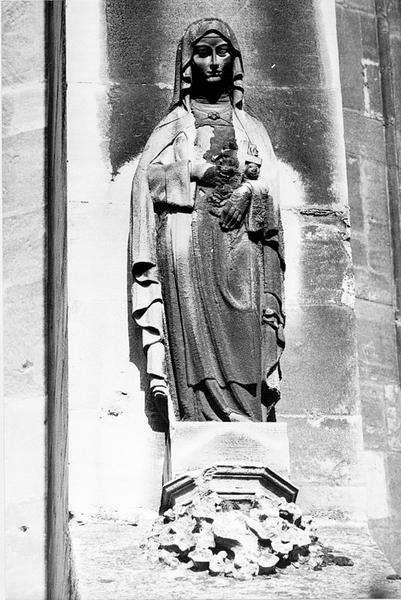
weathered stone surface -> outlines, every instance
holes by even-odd
[[[401,504],[401,487],[400,483],[401,479],[401,452],[389,452],[387,455],[386,465],[388,489],[389,491],[389,500],[390,506],[394,515],[398,515],[398,520],[400,520],[399,515],[399,508]]]
[[[361,159],[361,183],[360,192],[364,202],[364,212],[365,220],[366,224],[374,222],[380,223],[389,227],[389,213],[387,197],[386,174],[386,166],[374,160]],[[383,240],[386,245],[390,244],[389,236],[389,232]]]
[[[360,14],[361,31],[362,39],[363,53],[363,57],[372,61],[378,61],[379,57],[378,45],[377,32],[377,25],[375,15]]]
[[[336,4],[344,5],[348,9],[354,10],[353,9],[370,13],[375,15],[375,0],[336,0]]]
[[[315,519],[321,518],[333,521],[338,520],[344,522],[348,521],[353,522],[366,522],[367,518],[365,507],[363,500],[365,492],[365,485],[352,486],[348,484],[335,486],[331,485],[315,484],[305,481],[297,481],[297,484],[301,486],[298,501],[303,511],[308,513]]]
[[[25,499],[21,496],[18,502],[10,503],[6,509],[6,522],[5,539],[7,544],[5,555],[5,576],[2,582],[5,586],[7,599],[14,600],[24,599],[29,600],[36,600],[45,598],[46,574],[45,529],[44,505],[42,496],[44,485],[41,475],[39,480],[42,484],[42,489],[39,497],[33,497],[28,490]],[[43,454],[43,447],[35,440],[34,445],[29,448],[29,454]],[[44,465],[42,465],[37,469],[37,473],[44,473]],[[13,474],[9,473],[8,482]],[[21,464],[16,467],[21,471]]]
[[[11,86],[5,91],[3,91],[2,104],[2,114],[3,136],[6,137],[33,130],[42,130],[45,126],[45,85],[41,83],[27,86]]]
[[[282,385],[282,399],[280,403],[280,414],[303,414],[319,416],[333,414],[353,414],[357,411],[355,368],[356,368],[354,318],[353,310],[345,306],[313,306],[297,307],[293,306],[288,310],[286,327],[287,344],[282,363],[283,378]]]
[[[2,195],[3,205],[3,219],[9,216],[22,215],[44,206],[45,201],[44,194],[44,130],[30,131],[3,139],[3,191]],[[3,234],[7,235],[6,229]]]
[[[183,474],[192,470],[208,467],[214,464],[240,463],[245,464],[257,463],[265,465],[284,476],[288,473],[289,463],[287,431],[285,423],[258,423],[250,422],[244,423],[192,422],[181,421],[172,423],[171,434],[171,458],[173,475]]]
[[[362,110],[363,104],[363,81],[361,60],[362,56],[361,25],[359,13],[348,10],[338,4],[336,12],[337,16],[337,24],[339,53],[341,60],[339,63],[343,102],[343,106],[353,109]]]
[[[44,238],[45,233],[44,222],[44,212],[43,208],[35,209],[33,206],[31,211],[23,215],[19,215],[7,217],[3,220],[4,236],[4,244],[3,248],[5,261],[5,267],[3,271],[4,280],[3,281],[6,288],[15,285],[23,286],[32,284],[43,279],[45,255]]]
[[[401,40],[401,36],[398,29],[391,38],[391,55],[393,67],[394,102],[397,116],[401,114]],[[401,134],[397,126],[397,144],[399,156],[401,152]],[[392,8],[396,10],[396,5]]]
[[[140,526],[132,527],[114,522],[90,522],[80,527],[73,520],[71,527],[75,562],[80,594],[83,600],[138,600],[146,597],[158,600],[168,599],[208,600],[213,597],[217,600],[241,600],[245,597],[259,599],[287,598],[291,599],[306,598],[371,598],[373,593],[382,598],[397,598],[401,593],[400,582],[386,579],[393,571],[383,555],[374,544],[365,527],[348,527],[337,522],[331,527],[324,527],[316,523],[323,543],[332,547],[335,552],[351,558],[355,565],[348,567],[328,566],[321,571],[295,569],[279,571],[277,575],[242,581],[221,577],[210,577],[207,572],[191,573],[181,569],[173,570],[162,565],[157,565],[146,560],[138,546],[145,530]]]
[[[379,63],[371,63],[370,59],[363,59],[364,94],[364,114],[369,117],[381,121],[382,119],[382,95]]]
[[[385,386],[384,392],[385,400],[385,404],[386,432],[386,436],[388,447],[390,451],[401,452],[401,392],[398,384]]]
[[[385,449],[387,445],[387,426],[385,414],[385,406],[384,389],[382,385],[373,381],[363,380],[360,383],[360,393],[361,407],[363,422],[363,431],[364,447],[367,449]]]
[[[4,366],[4,424],[3,439],[4,449],[6,526],[4,544],[6,555],[4,579],[6,597],[12,599],[38,600],[46,596],[46,530],[45,431],[46,385],[44,372],[46,351],[45,346],[45,228],[44,194],[45,180],[45,88],[45,2],[34,0],[8,1],[1,2],[2,21],[3,143],[3,190],[4,290],[3,295],[4,313],[3,344]]]
[[[386,168],[384,164],[375,160],[360,157],[348,156],[347,163],[350,207],[351,211],[351,234],[352,254],[355,271],[356,293],[358,297],[386,304],[392,304],[393,284],[393,275],[386,181]]]
[[[398,3],[391,2],[388,7],[388,13],[390,20],[389,24],[389,28],[390,34],[395,37],[400,33],[401,27],[401,20],[400,22],[401,14],[401,8]]]
[[[352,258],[354,267],[361,268],[367,270],[367,257],[366,238],[364,234],[359,234],[354,232],[351,239]],[[356,293],[358,296],[362,296],[360,283],[358,278],[359,272],[354,270],[355,281],[356,285]]]
[[[302,491],[303,485],[353,486],[362,486],[364,479],[360,464],[361,439],[360,434],[360,417],[320,417],[311,415],[310,417],[283,415],[288,425],[288,433],[290,448],[290,462],[291,476],[295,484]],[[309,448],[309,453],[304,451],[305,447]]]
[[[27,507],[31,498],[37,502],[42,498],[45,482],[45,457],[42,451],[45,443],[45,431],[43,427],[43,422],[45,418],[45,399],[43,395],[38,397],[22,398],[5,398],[5,422],[7,426],[3,440],[7,459],[7,478],[6,495],[7,521],[10,532],[16,532],[17,525],[26,526],[30,529],[42,530],[40,544],[43,542],[45,514],[36,524],[34,520],[35,508],[30,514],[30,519],[23,522],[23,507]],[[16,509],[19,504],[22,510]],[[23,464],[25,469],[20,469]],[[12,514],[15,509],[17,514]]]
[[[108,135],[110,155],[114,174],[117,172],[119,167],[130,160],[141,152],[153,129],[161,119],[167,113],[172,94],[170,86],[147,83],[145,84],[116,84],[110,87],[109,98],[111,106],[118,107],[118,113],[110,119]],[[151,95],[152,103],[148,103]]]
[[[4,400],[4,432],[3,441],[5,453],[5,467],[4,471],[6,484],[4,501],[5,517],[5,580],[6,598],[15,599],[23,598],[29,600],[36,600],[45,597],[45,536],[46,518],[43,497],[45,486],[45,431],[44,427],[46,400],[44,395],[24,397],[34,387],[27,382],[24,387],[24,377],[20,375],[19,398],[16,393]],[[10,388],[5,391],[10,395]]]
[[[45,332],[44,315],[43,280],[23,285],[15,285],[4,292],[4,362],[5,366],[4,381],[5,395],[29,398],[42,395],[44,390],[44,365],[45,357],[44,336]]]
[[[360,164],[361,168],[360,193],[364,202],[363,206],[364,210],[365,222],[377,221],[383,224],[388,224],[389,215],[388,208],[386,178],[386,166],[380,162],[370,159],[362,158]],[[388,237],[385,241],[388,243]]]
[[[394,517],[386,519],[380,519],[369,521],[369,528],[375,541],[386,556],[391,564],[398,574],[401,574],[401,556],[398,551],[401,546],[401,524]]]
[[[120,402],[111,404],[111,393],[107,394],[110,404],[104,404],[105,399],[100,396],[104,384],[96,388],[90,399],[92,403],[92,409],[88,409],[89,399],[85,398],[85,408],[70,406],[69,423],[69,431],[74,433],[70,438],[69,451],[69,459],[72,466],[69,475],[69,508],[74,513],[92,514],[100,511],[114,518],[133,519],[139,506],[144,506],[155,511],[159,510],[165,446],[164,434],[151,431],[143,414],[143,399],[137,394],[133,396],[124,396]],[[70,394],[77,393],[75,389],[70,389]],[[142,457],[134,461],[131,457]]]
[[[367,241],[370,251],[375,251],[378,246],[384,246],[387,251],[386,260],[387,264],[386,273],[391,268],[389,219],[386,178],[386,165],[373,159],[352,157],[348,156],[347,164],[348,172],[349,195],[351,210],[351,221],[352,231],[357,230],[358,232],[364,230],[368,236]],[[379,271],[383,271],[383,265],[379,270],[374,262],[371,267]]]
[[[363,50],[362,66],[363,70],[364,100],[364,110],[366,115],[375,118],[381,119],[383,111],[382,104],[382,94],[380,74],[376,19],[375,15],[360,14],[360,18]]]
[[[266,78],[266,67],[272,68],[275,85],[316,85],[319,81],[319,50],[316,38],[315,12],[312,1],[308,0],[301,6],[295,6],[275,0],[267,5],[259,0],[253,0],[245,5],[239,0],[229,0],[218,5],[209,0],[196,7],[190,0],[183,0],[178,4],[164,5],[161,19],[159,5],[137,5],[133,11],[129,0],[124,0],[117,3],[107,2],[106,8],[111,76],[114,80],[147,83],[158,80],[171,84],[174,71],[175,46],[189,22],[212,16],[228,21],[236,33],[240,46],[245,49],[246,63],[255,63],[248,78],[250,82],[260,81],[260,73]],[[143,47],[151,35],[152,45],[146,44],[146,53]],[[305,59],[309,68],[305,69]]]
[[[394,319],[394,313],[392,307],[379,304],[359,299],[356,304],[358,351],[360,376],[362,380],[367,379],[384,383],[390,383],[397,382],[398,378],[398,369],[396,355]]]
[[[366,500],[368,522],[373,519],[389,517],[390,513],[388,494],[388,488],[386,480],[386,453],[381,450],[370,450],[365,448],[363,455],[365,466],[366,490]]]
[[[389,285],[389,280],[387,276],[379,273],[375,273],[373,270],[366,268],[361,268],[355,265],[354,272],[355,270],[356,294],[357,298],[370,301],[376,303],[387,305],[391,305],[392,297],[392,290]]]
[[[348,152],[356,156],[361,156],[384,163],[386,160],[384,140],[384,131],[383,124],[379,121],[365,117],[345,108],[344,109],[344,117],[345,139],[346,148]]]
[[[346,204],[343,182],[345,178],[345,169],[339,157],[342,150],[335,118],[337,107],[338,89],[317,89],[293,87],[287,88],[274,88],[262,82],[247,90],[247,107],[251,113],[257,115],[265,125],[271,137],[274,149],[278,157],[290,165],[301,176],[306,192],[306,204],[318,205],[335,203]]]
[[[370,268],[377,273],[383,274],[387,282],[386,288],[391,291],[393,271],[392,266],[392,258],[390,238],[389,223],[381,223],[374,220],[371,216],[368,223],[368,263]]]
[[[387,457],[386,471],[389,482],[388,490],[391,513],[390,517],[387,521],[386,526],[381,529],[379,539],[388,556],[392,558],[394,566],[401,572],[401,557],[399,551],[401,544],[401,522],[399,509],[400,505],[401,491],[400,466],[401,462],[400,408],[399,385],[386,385],[385,390],[388,443],[389,453]],[[389,11],[390,47],[392,67],[393,100],[395,105],[396,123],[396,141],[398,149],[398,156],[400,156],[401,148],[400,122],[401,110],[401,34],[400,8],[399,3],[389,3]]]
[[[360,163],[359,157],[347,154],[347,172],[348,194],[350,209],[350,219],[352,231],[352,235],[351,239],[353,239],[355,231],[363,231],[364,227],[364,219],[363,204],[360,191],[361,182]]]
[[[292,212],[290,220],[285,214],[283,218],[285,237],[286,259],[288,267],[286,275],[286,301],[287,311],[291,313],[293,303],[304,306],[311,305],[352,305],[353,300],[352,295],[353,278],[347,240],[349,233],[344,221],[345,215],[330,213],[330,211],[319,213],[319,207],[302,210],[295,216]]]
[[[17,2],[12,0],[5,0],[1,3],[2,15],[2,39],[3,43],[2,50],[2,80],[4,86],[33,81],[44,81],[45,76],[44,71],[44,4],[35,0],[21,0]]]

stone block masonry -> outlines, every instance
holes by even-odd
[[[6,518],[5,545],[7,551],[5,573],[5,597],[9,600],[43,600],[45,596],[45,388],[45,228],[46,220],[45,197],[45,73],[44,46],[45,34],[44,1],[26,0],[19,2],[5,0],[1,3],[3,36],[3,212],[4,268],[3,275],[4,331],[4,382]]]
[[[379,69],[391,69],[397,124],[400,118],[400,65],[399,42],[401,30],[399,3],[379,3],[352,0],[348,2],[337,1],[337,27],[343,103],[349,198],[351,217],[351,242],[356,285],[357,344],[358,348],[362,420],[368,471],[371,475],[368,496],[371,500],[369,523],[374,536],[397,569],[401,569],[400,547],[401,537],[401,522],[398,511],[401,482],[395,462],[400,462],[400,430],[401,408],[398,398],[400,393],[394,315],[395,310],[393,256],[394,249],[389,202],[388,174],[389,170],[385,131],[385,119],[382,96],[383,84]],[[381,63],[376,9],[387,6],[391,65]]]

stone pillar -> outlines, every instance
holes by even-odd
[[[23,2],[7,1],[1,2],[3,38],[2,54],[3,68],[3,209],[4,269],[3,273],[4,323],[4,440],[5,460],[1,461],[5,468],[5,508],[6,526],[4,544],[6,551],[5,578],[5,597],[9,600],[40,600],[45,598],[45,403],[46,390],[44,373],[45,363],[45,285],[46,271],[45,242],[45,68],[44,58],[45,38],[45,2],[38,0],[27,0]]]
[[[368,482],[368,514],[371,531],[397,569],[401,567],[399,552],[401,540],[401,524],[399,514],[401,498],[400,458],[401,446],[400,438],[401,420],[399,374],[397,365],[396,320],[397,313],[393,261],[399,262],[399,238],[394,238],[397,216],[391,210],[391,202],[399,203],[399,191],[388,181],[399,173],[400,138],[392,153],[387,142],[386,128],[398,130],[401,119],[400,89],[401,41],[401,17],[398,3],[353,0],[352,2],[337,2],[337,21],[343,102],[352,237],[351,241],[356,284],[357,341],[364,444]],[[387,114],[388,103],[392,103],[392,115]],[[383,47],[387,42],[390,53],[386,55]],[[382,79],[379,71],[384,71],[387,82]],[[381,40],[377,37],[381,27]]]

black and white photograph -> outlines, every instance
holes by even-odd
[[[268,600],[401,598],[401,0],[1,0],[2,50],[2,164],[3,398],[0,414],[3,512],[0,521],[4,559],[0,577],[0,598],[7,600]]]

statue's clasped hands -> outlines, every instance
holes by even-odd
[[[239,227],[249,206],[251,198],[252,192],[248,185],[242,185],[234,191],[229,199],[227,199],[223,207],[220,219],[220,223],[222,230],[229,231]]]
[[[245,182],[236,189],[226,198],[222,202],[222,209],[220,219],[221,228],[225,231],[229,231],[239,227],[249,206],[252,194],[252,187]],[[226,181],[218,166],[212,165],[209,163],[199,163],[195,162],[191,164],[191,180],[205,187],[215,187],[225,183]],[[223,190],[219,190],[221,196],[224,192]]]

